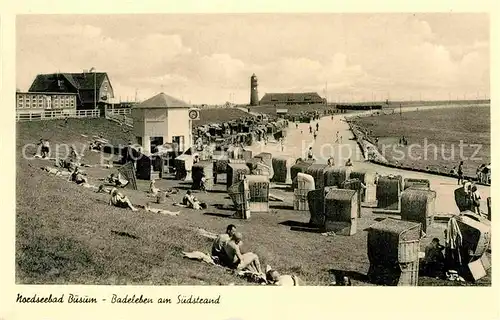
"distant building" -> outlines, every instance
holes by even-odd
[[[178,147],[178,151],[183,152],[190,148],[192,144],[191,122],[189,116],[190,105],[180,100],[162,93],[160,93],[132,107],[132,115],[134,126],[134,132],[139,144],[143,147],[145,152],[150,153],[152,145],[162,145],[168,143],[175,143]]]
[[[82,73],[66,73],[40,74],[36,77],[28,91],[31,92],[56,93],[67,93],[76,94],[77,97],[76,108],[80,110],[85,109],[104,108],[114,96],[113,89],[107,73],[99,72],[86,72]]]
[[[298,105],[317,104],[324,103],[327,101],[317,93],[313,92],[308,92],[304,93],[266,93],[260,101],[260,105]]]

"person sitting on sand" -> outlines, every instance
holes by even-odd
[[[206,177],[204,173],[203,172],[200,180],[200,190],[204,192],[206,192]]]
[[[263,274],[261,268],[260,262],[258,256],[251,252],[249,252],[242,254],[240,250],[240,246],[242,245],[242,234],[239,232],[235,232],[231,238],[231,240],[226,243],[223,248],[226,256],[227,256],[229,264],[228,267],[235,270],[240,271],[248,271],[259,274]]]
[[[440,278],[440,277],[444,276],[445,259],[442,251],[443,251],[444,247],[439,243],[439,238],[434,238],[431,242],[425,249],[425,257],[423,261],[422,268],[423,273],[428,276],[432,277],[436,277]]]
[[[109,205],[112,205],[119,208],[129,208],[133,211],[138,211],[138,209],[134,207],[129,199],[125,196],[118,192],[117,188],[113,188],[111,192],[111,196],[109,201]]]
[[[48,141],[43,139],[40,139],[39,145],[41,146],[41,151],[40,149],[41,157],[44,158],[45,158],[49,156],[50,150],[50,146]]]
[[[150,183],[149,192],[154,196],[156,196],[160,190],[160,189],[155,186],[155,179],[152,179]]]
[[[207,207],[205,203],[201,203],[197,198],[192,195],[191,190],[188,190],[182,200],[181,206],[186,206],[184,207],[195,209],[195,210],[206,209]]]
[[[231,224],[226,227],[226,233],[220,234],[217,236],[212,245],[211,254],[212,258],[217,264],[224,265],[229,265],[230,263],[224,251],[224,248],[236,231],[236,225]]]
[[[70,181],[74,182],[80,185],[81,184],[88,183],[88,181],[87,179],[79,169],[80,168],[76,167],[71,175],[70,174],[69,181]]]
[[[71,145],[69,155],[67,158],[68,159],[74,162],[75,162],[79,163],[80,159],[80,157],[77,153],[73,145],[72,147]]]
[[[122,177],[122,176],[119,172],[117,176],[113,173],[112,173],[107,179],[109,183],[117,187],[123,188],[124,187],[127,185],[128,185],[129,181]]]

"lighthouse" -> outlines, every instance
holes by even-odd
[[[257,78],[255,74],[253,74],[250,79],[250,86],[251,90],[250,97],[250,105],[252,106],[256,106],[259,104],[258,95],[258,88]]]

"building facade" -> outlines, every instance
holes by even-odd
[[[91,109],[104,108],[114,96],[113,89],[107,73],[97,72],[86,72],[82,73],[67,73],[41,74],[37,75],[28,92],[49,93],[67,93],[76,94],[77,98],[76,108],[79,110],[87,110]]]
[[[173,97],[161,93],[152,97],[133,107],[131,113],[134,124],[134,132],[138,142],[142,145],[144,152],[149,153],[152,145],[162,145],[166,143],[173,143],[178,147],[177,151],[184,152],[192,146],[192,142],[191,121],[189,117],[189,113],[190,105]]]
[[[260,105],[296,105],[300,104],[304,105],[311,104],[322,104],[326,103],[326,99],[322,98],[318,93],[312,92],[308,92],[304,93],[266,93],[260,101]]]
[[[51,111],[52,112],[70,115],[75,113],[77,109],[77,95],[72,93],[51,93],[29,92],[16,92],[16,113],[21,114],[23,113],[40,114]]]

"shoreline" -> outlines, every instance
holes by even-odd
[[[403,165],[399,165],[391,163],[387,160],[383,161],[375,159],[367,159],[368,150],[366,150],[365,143],[368,143],[373,146],[378,153],[380,152],[379,148],[372,143],[366,136],[359,137],[359,131],[354,129],[354,121],[348,118],[357,118],[361,115],[350,115],[345,117],[349,126],[349,130],[353,133],[358,146],[366,160],[368,162],[386,167],[415,172],[425,173],[433,175],[454,178],[458,176],[451,173],[412,167]],[[403,108],[401,112],[413,112],[440,109],[483,107],[490,107],[490,104],[479,104],[475,105],[460,105],[438,106],[431,106],[419,107]],[[477,181],[477,177],[468,175],[464,175],[464,179],[472,181],[479,185],[490,187],[492,185]],[[394,112],[382,114],[377,116],[394,114],[399,112]],[[364,113],[363,116],[372,116],[372,115]]]

